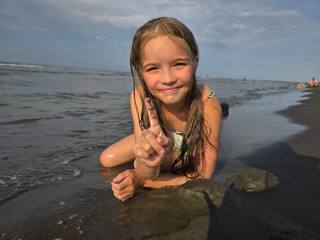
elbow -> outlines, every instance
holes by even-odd
[[[207,180],[211,180],[212,178],[212,176],[202,176],[202,179]]]
[[[196,178],[198,179],[207,180],[211,180],[212,178],[212,176],[204,175],[200,175]]]
[[[103,151],[100,155],[99,160],[100,160],[100,164],[102,167],[111,168],[109,167],[114,167],[115,165],[110,158],[110,156],[105,152],[107,151]]]

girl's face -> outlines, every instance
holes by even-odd
[[[190,56],[183,46],[182,47],[181,39],[174,37],[169,37],[164,35],[150,39],[145,45],[142,51],[142,64],[141,75],[152,95],[160,100],[164,105],[179,106],[183,106],[185,102],[187,94],[191,89],[193,79],[194,63]]]

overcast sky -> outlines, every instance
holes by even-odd
[[[193,32],[200,47],[200,64],[198,74],[203,75],[239,78],[302,81],[310,80],[314,76],[320,79],[320,0],[189,0],[86,0],[0,0],[0,61],[13,61],[99,68],[111,70],[129,71],[129,50],[132,37],[136,29],[146,21],[155,17],[164,16],[173,16],[185,23]]]

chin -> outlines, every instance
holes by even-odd
[[[172,96],[160,96],[158,99],[164,104],[168,105],[172,105],[182,102],[180,101],[184,101],[185,97],[185,96],[182,97],[174,95],[170,95]]]

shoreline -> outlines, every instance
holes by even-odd
[[[288,138],[304,131],[307,127],[297,122],[292,122],[286,117],[282,116],[277,113],[300,103],[299,100],[304,99],[305,94],[300,91],[294,91],[284,94],[275,94],[264,96],[255,100],[250,100],[240,105],[230,108],[230,116],[224,119],[222,123],[222,130],[218,166],[214,178],[217,181],[224,181],[229,177],[242,171],[250,167],[240,161],[241,157],[254,153],[257,149],[266,148],[278,141],[286,140]]]
[[[308,128],[301,133],[301,134],[290,137],[288,141],[289,144],[297,153],[318,158],[320,158],[320,150],[319,146],[320,140],[320,119],[319,115],[320,103],[320,88],[313,89],[308,89],[305,93],[306,98],[300,101],[300,104],[294,105],[277,113],[284,116],[288,118],[291,122],[305,125]]]
[[[306,97],[299,103],[277,112],[277,113],[287,117],[292,122],[305,125],[306,129],[270,145],[256,150],[249,154],[240,157],[240,161],[252,167],[263,169],[274,174],[279,178],[280,184],[278,187],[263,192],[249,193],[241,191],[231,191],[227,195],[223,206],[214,213],[211,217],[211,224],[209,228],[209,236],[219,239],[320,239],[320,233],[319,227],[320,217],[319,191],[320,181],[320,158],[318,144],[320,142],[313,138],[319,131],[319,111],[314,111],[320,107],[320,99],[319,90],[307,91]],[[307,150],[304,146],[308,146]]]
[[[309,136],[299,137],[312,133],[316,128],[320,117],[318,113],[310,124],[304,122],[306,116],[313,113],[313,107],[319,106],[319,91],[308,94],[300,103],[292,102],[283,95],[278,95],[272,107],[265,98],[239,106],[238,110],[231,109],[228,124],[234,125],[232,116],[252,120],[254,115],[258,112],[262,112],[269,106],[266,116],[274,109],[279,109],[278,103],[287,100],[288,108],[281,110],[281,114],[285,114],[290,120],[276,117],[276,113],[271,114],[270,119],[265,117],[266,123],[278,123],[283,121],[283,125],[288,127],[281,134],[282,138],[278,138],[271,133],[269,141],[264,142],[252,137],[243,144],[254,143],[252,148],[245,152],[232,152],[242,165],[263,169],[274,174],[280,179],[280,186],[261,192],[248,192],[232,189],[228,190],[222,206],[216,209],[200,202],[194,203],[191,196],[179,195],[175,190],[160,191],[144,189],[138,196],[124,203],[117,201],[105,181],[113,177],[119,169],[104,172],[102,177],[99,169],[86,172],[81,176],[71,182],[59,185],[42,187],[20,195],[0,206],[0,239],[20,238],[25,239],[127,239],[131,237],[137,239],[294,239],[319,239],[320,233],[318,226],[320,219],[320,211],[318,189],[320,185],[319,165],[320,159],[297,152],[291,147],[291,141],[305,141]],[[287,135],[294,124],[289,126],[289,121],[294,121],[299,127],[293,129],[294,135]],[[243,137],[246,130],[239,126],[239,137]],[[264,135],[260,132],[256,132],[257,137],[264,140]],[[305,93],[297,92],[292,99]],[[258,119],[261,124],[263,116],[259,114]],[[253,132],[257,127],[252,123],[251,128]],[[257,111],[261,103],[263,109]],[[302,113],[296,115],[297,108]],[[93,161],[98,156],[91,156]]]

